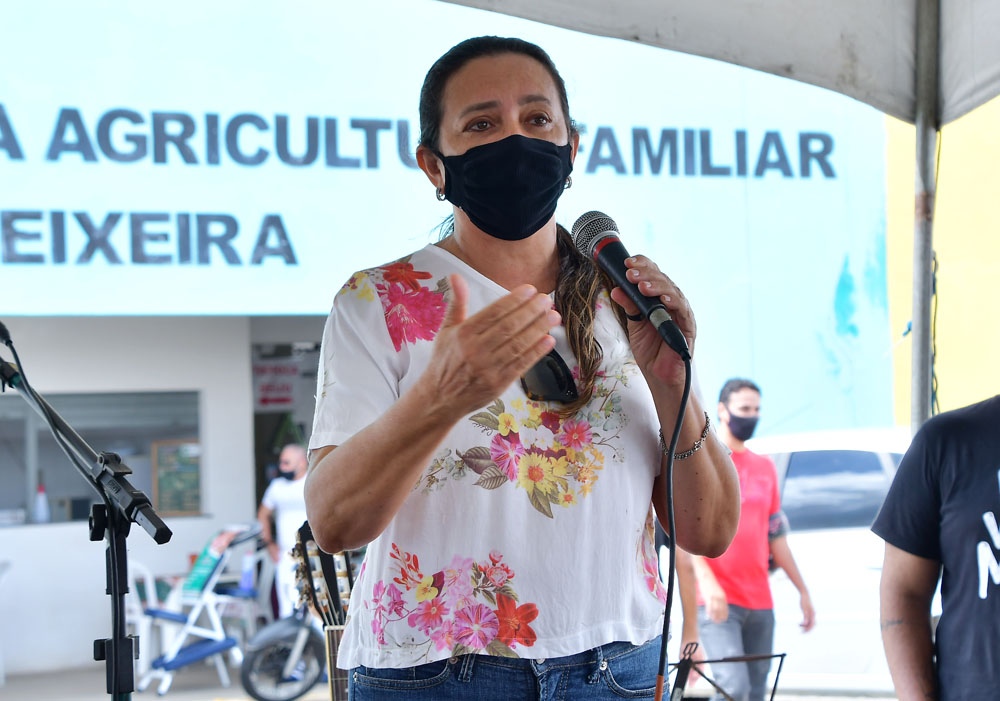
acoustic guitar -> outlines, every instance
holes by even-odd
[[[292,550],[297,560],[297,578],[301,584],[301,596],[323,623],[326,642],[327,662],[331,701],[348,701],[348,671],[336,668],[337,653],[346,623],[350,595],[353,584],[353,576],[350,565],[350,557],[345,551],[331,555],[322,551],[317,545],[309,523],[305,522],[298,530],[296,547]]]

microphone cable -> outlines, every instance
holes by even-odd
[[[685,381],[677,417],[666,452],[665,479],[665,486],[667,510],[667,519],[669,528],[668,559],[668,576],[663,625],[655,693],[654,697],[655,701],[661,701],[665,682],[665,674],[670,623],[674,586],[676,555],[676,534],[673,483],[673,469],[674,457],[681,430],[692,383],[692,370],[690,357],[683,359],[685,368]]]

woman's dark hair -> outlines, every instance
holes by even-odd
[[[436,61],[425,76],[419,99],[420,144],[434,150],[439,150],[440,126],[443,114],[442,98],[447,81],[469,61],[477,58],[511,53],[525,55],[538,61],[550,74],[559,93],[560,103],[570,136],[576,132],[576,128],[570,116],[565,84],[550,57],[541,47],[517,38],[483,36],[466,40],[453,47]]]
[[[603,356],[602,348],[594,337],[594,323],[596,300],[602,289],[610,290],[614,285],[596,266],[591,259],[578,251],[567,229],[557,225],[557,242],[559,258],[559,270],[555,294],[555,303],[562,316],[568,342],[579,364],[578,400],[563,406],[560,412],[565,417],[571,416],[588,403],[593,395],[595,379]],[[437,60],[427,73],[420,94],[419,110],[420,126],[420,145],[438,151],[443,108],[442,100],[447,81],[469,61],[477,58],[511,53],[525,55],[538,61],[550,74],[558,92],[570,139],[578,131],[570,116],[565,84],[548,54],[538,46],[520,39],[491,36],[470,38],[456,45]],[[623,330],[627,328],[624,313],[617,304],[611,303],[612,308]],[[442,228],[442,238],[451,233],[454,225],[446,221]]]

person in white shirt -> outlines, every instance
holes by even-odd
[[[261,530],[261,536],[275,564],[275,582],[279,607],[279,615],[283,618],[291,615],[297,598],[295,587],[295,559],[290,553],[296,541],[296,533],[306,519],[304,491],[308,466],[305,448],[297,444],[289,444],[282,449],[279,459],[279,471],[283,474],[270,482],[263,496],[257,515]],[[275,521],[275,533],[272,538],[271,517]]]

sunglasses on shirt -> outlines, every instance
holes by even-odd
[[[577,388],[571,371],[559,354],[553,349],[526,372],[521,378],[522,389],[529,398],[535,401],[553,401],[563,403],[568,403],[576,400],[578,396]]]

